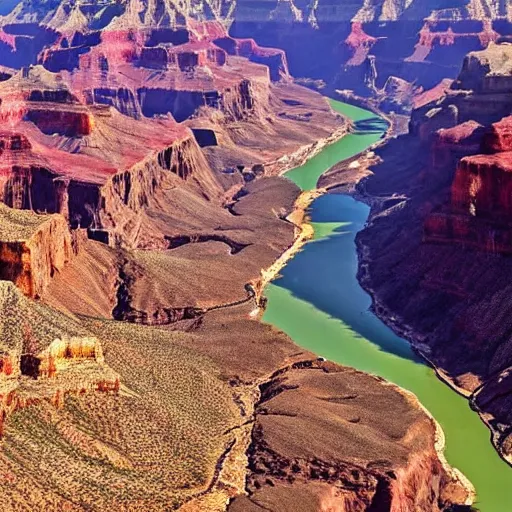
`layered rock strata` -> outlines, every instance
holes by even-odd
[[[58,215],[38,215],[31,212],[13,210],[0,204],[0,258],[1,264],[0,279],[12,281],[26,295],[30,297],[40,297],[56,272],[62,271],[64,267],[73,257],[77,249],[65,219]]]
[[[510,308],[508,278],[510,270],[511,230],[509,177],[511,168],[509,136],[510,128],[510,84],[507,63],[512,51],[512,45],[501,44],[467,56],[459,78],[443,98],[423,106],[413,115],[409,134],[377,152],[381,162],[372,168],[373,174],[364,182],[364,190],[373,205],[370,224],[358,237],[362,260],[360,272],[361,283],[374,295],[374,310],[402,334],[409,337],[441,371],[442,376],[468,396],[492,431],[494,444],[503,456],[510,460],[510,419],[507,409],[511,401],[509,381],[510,353],[508,312]],[[411,149],[411,158],[399,161],[394,151],[405,142]],[[470,85],[475,90],[462,90]]]
[[[236,5],[232,34],[238,37],[250,35],[261,43],[283,48],[287,51],[292,75],[324,80],[331,89],[353,89],[358,94],[373,99],[387,109],[398,111],[410,110],[414,95],[431,88],[446,78],[454,78],[457,74],[460,60],[468,51],[485,49],[489,43],[499,40],[500,34],[507,35],[511,29],[511,12],[504,5],[493,2],[453,1],[435,7],[416,0],[407,4],[391,1],[369,3],[357,1],[341,6],[334,6],[321,1],[309,6],[279,2],[279,8],[264,2],[256,3],[240,0]],[[392,101],[395,91],[387,91],[390,78],[405,80],[413,89],[413,94],[401,95],[401,102]]]

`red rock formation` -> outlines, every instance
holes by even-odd
[[[434,87],[418,94],[414,97],[413,104],[413,109],[418,109],[430,103],[434,102],[443,98],[447,93],[452,84],[453,80],[449,79],[444,79],[438,84]]]
[[[27,212],[17,212],[0,204],[0,279],[13,281],[24,294],[31,297],[40,296],[55,272],[61,270],[74,254],[72,239],[66,220],[60,216],[41,216]]]
[[[268,89],[270,78],[277,80],[288,75],[285,55],[283,51],[258,47],[253,40],[236,41],[228,37],[225,28],[218,23],[201,23],[189,21],[187,26],[178,29],[138,27],[118,23],[108,29],[85,38],[75,36],[62,39],[55,45],[42,53],[41,62],[50,71],[61,72],[72,90],[87,103],[104,103],[115,106],[123,113],[137,117],[142,114],[149,116],[171,113],[176,120],[182,121],[193,115],[202,106],[212,107],[239,118],[268,106]],[[250,85],[251,101],[236,111],[232,108],[234,94],[243,95],[245,82]],[[119,72],[127,78],[123,84],[118,83]],[[241,62],[239,55],[249,60]],[[154,74],[155,69],[161,70],[161,74]],[[154,94],[159,95],[159,101],[155,101]],[[237,101],[240,106],[244,103],[242,99]]]
[[[32,122],[44,133],[48,135],[56,134],[72,137],[79,137],[89,135],[92,133],[94,121],[92,116],[87,113],[83,112],[58,111],[45,109],[46,110],[38,110],[32,109],[26,113],[26,119]]]
[[[482,135],[484,131],[484,127],[475,121],[469,121],[451,128],[444,128],[437,131],[433,136],[431,148],[431,165],[427,174],[431,180],[438,182],[451,182],[454,175],[454,170],[459,159],[465,156],[478,153],[480,148]]]
[[[465,58],[463,67],[457,79],[442,98],[420,106],[413,114],[409,131],[430,145],[432,157],[430,168],[426,174],[437,187],[451,184],[450,202],[429,214],[424,223],[424,240],[447,243],[455,242],[492,252],[512,252],[512,238],[509,233],[512,220],[511,180],[512,172],[512,118],[508,117],[491,125],[512,108],[512,91],[511,68],[512,45],[507,44],[493,45],[483,52],[472,52]]]
[[[448,128],[472,120],[484,125],[489,125],[500,120],[512,110],[512,83],[511,72],[512,44],[492,44],[484,51],[472,52],[466,57],[460,74],[441,98],[422,105],[414,111],[411,117],[411,133],[421,135],[423,140],[427,140],[429,136],[440,128]]]
[[[285,52],[277,49],[260,47],[253,38],[235,39],[225,35],[214,40],[214,43],[225,50],[230,55],[235,55],[244,57],[253,62],[267,65],[270,70],[270,76],[273,81],[278,81],[289,76],[288,65]]]
[[[44,400],[48,401],[57,407],[62,406],[64,395],[72,393],[83,393],[87,391],[101,391],[118,393],[119,387],[119,376],[105,364],[100,342],[96,337],[92,336],[76,321],[65,315],[58,313],[23,296],[20,291],[10,282],[0,281],[0,300],[3,314],[0,323],[4,336],[0,342],[0,438],[3,433],[3,426],[7,416],[22,408],[37,404]],[[2,234],[5,235],[6,223],[2,222]],[[21,216],[34,215],[22,211]]]
[[[494,153],[499,152],[512,151],[512,115],[503,119],[499,122],[493,124],[488,134],[485,135],[483,142],[483,148],[485,152]]]
[[[185,182],[189,191],[194,191],[204,197],[214,200],[219,199],[221,192],[220,186],[211,172],[205,158],[193,136],[185,130],[184,138],[176,140],[162,151],[152,153],[128,170],[116,174],[109,179],[101,190],[99,217],[101,225],[112,233],[114,239],[122,240],[129,245],[136,245],[152,238],[152,233],[141,233],[140,227],[141,217],[145,209],[150,209],[165,200],[166,191],[177,189]],[[159,244],[159,248],[166,248],[167,242],[162,238],[159,242],[155,241],[151,244]]]
[[[451,189],[451,197],[450,204],[429,215],[425,221],[424,230],[424,240],[448,243],[456,242],[494,253],[512,253],[512,237],[510,226],[512,219],[512,151],[506,151],[482,155],[475,154],[482,148],[488,150],[509,148],[508,135],[509,122],[508,118],[501,122],[494,124],[489,132],[483,136],[482,127],[473,122],[465,123],[450,130],[440,130],[436,135],[437,144],[433,146],[433,160],[435,165],[449,169],[457,166]],[[465,151],[473,156],[462,157]]]
[[[84,105],[60,83],[56,84],[54,76],[37,67],[18,74],[11,80],[0,84],[0,117],[9,122],[13,130],[0,136],[0,150],[2,154],[0,165],[0,199],[12,207],[30,209],[41,212],[61,212],[74,227],[101,227],[99,217],[101,189],[113,175],[127,173],[135,166],[143,173],[144,165],[151,165],[161,173],[172,173],[175,177],[173,187],[186,186],[205,198],[220,199],[221,190],[196,142],[192,131],[169,118],[135,120],[105,106]],[[234,118],[252,107],[251,84],[242,81],[241,86],[226,94],[223,105],[226,112],[231,112]],[[148,184],[143,193],[145,198],[134,201],[143,208],[151,201],[161,179],[152,180],[148,177],[140,181]],[[129,195],[133,196],[140,184],[133,180],[120,202],[132,203]],[[151,92],[147,91],[139,97],[145,101],[151,100]],[[107,212],[110,226],[116,211]],[[114,147],[111,143],[112,139],[118,141]]]
[[[493,155],[480,155],[463,158],[458,166],[452,188],[452,206],[463,213],[477,217],[492,218],[506,222],[512,219],[512,151]]]

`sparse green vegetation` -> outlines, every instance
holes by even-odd
[[[11,209],[0,202],[0,240],[3,242],[13,242],[25,240],[32,236],[39,226],[51,219],[52,215],[43,215],[37,214],[32,211],[27,210]]]
[[[213,477],[217,460],[234,434],[223,434],[237,422],[237,412],[229,387],[220,379],[217,367],[208,358],[177,344],[192,335],[125,323],[87,319],[74,319],[75,326],[101,339],[107,365],[120,374],[122,386],[120,395],[93,393],[66,397],[64,407],[58,410],[46,402],[34,407],[21,409],[8,418],[8,433],[3,442],[5,448],[0,456],[0,474],[7,468],[17,476],[16,485],[8,491],[19,501],[22,489],[33,489],[33,498],[25,497],[31,503],[65,502],[90,510],[104,510],[110,507],[116,510],[170,510],[170,502],[179,505],[189,497],[206,489]]]

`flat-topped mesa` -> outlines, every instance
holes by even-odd
[[[212,64],[219,66],[225,66],[227,58],[225,51],[209,41],[197,41],[195,42],[189,42],[179,46],[167,49],[167,64],[175,64],[179,67],[180,71],[192,71],[197,67],[203,67]],[[157,48],[153,48],[148,51],[153,51]],[[144,60],[141,61],[144,65]]]
[[[277,81],[289,78],[289,74],[288,65],[285,52],[279,49],[260,47],[253,38],[235,39],[226,35],[213,41],[217,46],[222,48],[230,55],[234,55],[244,57],[253,62],[267,65],[270,71],[270,77],[272,81]]]
[[[71,137],[89,135],[93,129],[93,120],[87,108],[78,101],[57,78],[39,66],[24,68],[8,80],[0,83],[0,120],[11,127],[24,120],[31,122],[47,135],[59,134]]]
[[[484,219],[501,224],[511,223],[512,217],[512,152],[504,152],[493,155],[480,155],[465,157],[459,162],[452,187],[452,207],[455,211],[478,218]]]
[[[112,105],[125,114],[137,118],[170,114],[179,122],[192,117],[203,107],[216,109],[236,120],[261,113],[268,108],[271,76],[275,81],[287,76],[286,59],[282,51],[260,48],[253,42],[236,43],[231,55],[214,41],[229,41],[225,28],[217,23],[190,23],[191,26],[175,28],[150,28],[146,27],[118,29],[117,24],[102,31],[64,37],[56,44],[42,53],[40,61],[50,71],[60,73],[70,89],[87,104],[95,103]],[[120,74],[125,78],[119,82]]]
[[[489,44],[498,40],[500,35],[494,28],[491,20],[483,15],[478,19],[461,19],[465,14],[446,10],[433,13],[431,17],[427,18],[419,33],[419,37],[413,54],[406,58],[406,62],[416,63],[439,59],[443,51],[448,59],[452,60],[457,54],[461,56],[469,50],[479,48],[483,49]]]
[[[452,89],[467,90],[477,93],[485,93],[490,94],[499,93],[509,93],[512,89],[512,63],[510,60],[510,55],[512,51],[512,46],[508,43],[501,44],[490,44],[487,49],[480,51],[470,53],[465,57],[461,71],[458,77],[452,85]]]
[[[77,247],[70,232],[66,221],[61,215],[39,215],[32,212],[11,209],[0,203],[0,280],[10,280],[26,295],[30,297],[39,297],[49,283],[54,273],[60,271],[74,255]]]

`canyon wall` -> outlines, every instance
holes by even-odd
[[[431,143],[433,165],[426,175],[433,179],[432,171],[441,164],[438,174],[443,173],[452,181],[450,202],[428,216],[425,222],[425,241],[455,242],[497,253],[511,252],[509,229],[510,216],[509,183],[512,167],[509,139],[512,117],[505,117],[512,112],[512,83],[509,79],[508,59],[512,52],[512,45],[505,43],[499,45],[491,45],[486,51],[471,53],[465,60],[459,76],[445,96],[416,110],[411,120],[411,133],[419,135],[427,144]],[[433,125],[432,119],[439,119],[442,125],[450,127],[438,129],[439,125]],[[450,119],[443,112],[452,112]]]
[[[454,84],[438,98],[419,106],[412,114],[409,133],[376,152],[382,160],[373,166],[373,173],[360,189],[374,198],[370,224],[357,238],[363,261],[360,271],[361,282],[373,294],[375,311],[401,334],[409,338],[442,372],[443,377],[464,392],[490,428],[495,446],[508,461],[511,455],[509,407],[512,399],[509,380],[510,358],[510,289],[509,285],[512,223],[510,197],[511,154],[510,137],[512,87],[510,81],[511,43],[492,44],[487,50],[469,53]],[[403,160],[399,155],[404,143],[410,148],[410,156]]]
[[[31,13],[31,31],[38,33],[36,20],[51,27],[55,36],[39,54],[38,65],[14,69],[0,85],[0,117],[6,126],[2,141],[2,162],[0,199],[10,207],[62,214],[73,228],[87,228],[91,237],[113,243],[137,244],[136,239],[144,238],[148,247],[164,246],[164,237],[150,228],[141,232],[140,214],[149,209],[168,210],[161,189],[178,191],[182,187],[201,201],[214,202],[221,212],[224,189],[243,184],[243,176],[218,176],[193,136],[217,128],[223,134],[221,142],[234,148],[236,144],[228,131],[233,124],[248,123],[232,133],[240,139],[252,137],[251,130],[269,131],[281,105],[274,98],[276,84],[290,83],[284,51],[260,47],[252,40],[230,38],[221,22],[175,18],[169,12],[158,22],[150,17],[141,19],[139,2],[127,2],[118,16],[111,18],[101,31],[93,19],[100,11],[65,2],[54,9],[49,5],[29,6],[22,3],[0,22],[5,27],[22,27],[27,20],[24,13]],[[223,171],[221,158],[212,155],[211,160]],[[297,138],[297,145],[303,139],[315,139],[311,134]],[[196,133],[186,126],[185,122],[195,125]],[[119,142],[113,148],[110,140]]]
[[[286,51],[291,72],[294,76],[325,81],[329,91],[351,89],[360,95],[371,98],[388,109],[403,112],[410,110],[414,96],[435,86],[445,78],[454,78],[457,74],[460,61],[468,51],[485,49],[488,44],[512,33],[512,13],[507,3],[488,0],[453,0],[426,4],[421,0],[404,3],[396,0],[381,0],[369,3],[362,0],[356,0],[340,5],[324,0],[308,4],[285,0],[271,1],[231,0],[200,2],[195,0],[179,3],[161,0],[108,2],[97,6],[68,2],[21,1],[19,7],[0,19],[6,31],[6,44],[12,44],[11,26],[28,27],[15,29],[34,32],[34,22],[45,23],[50,31],[71,34],[111,28],[120,31],[132,28],[151,27],[155,29],[149,41],[153,44],[142,52],[141,60],[157,69],[173,58],[182,71],[208,60],[222,61],[226,58],[218,49],[200,50],[192,44],[175,53],[162,47],[166,42],[193,43],[181,30],[186,23],[201,38],[219,39],[217,46],[233,55],[242,54],[253,61],[269,65],[272,80],[287,75],[287,62],[282,51],[259,49],[254,42]],[[94,36],[75,36],[75,45],[68,41],[62,50],[47,57],[48,65],[75,67],[85,50],[79,43],[98,37]],[[230,25],[230,34],[239,40],[238,44],[228,40],[222,30],[198,28],[190,18],[201,21],[208,20]],[[396,91],[390,91],[391,84],[398,79],[408,84],[409,92],[396,95]]]
[[[12,281],[26,295],[30,297],[39,297],[42,293],[55,273],[63,269],[75,253],[77,244],[73,244],[73,239],[66,220],[59,215],[47,216],[42,216],[31,213],[12,210],[0,204],[0,259],[1,263],[0,279]]]
[[[458,72],[460,61],[468,51],[483,49],[491,42],[512,31],[512,15],[508,6],[495,2],[482,2],[463,0],[429,3],[418,0],[406,3],[393,1],[367,2],[357,1],[336,5],[323,0],[307,6],[292,2],[252,2],[239,0],[236,5],[231,33],[237,37],[252,36],[260,43],[286,49],[291,72],[295,76],[325,81],[330,91],[337,89],[350,89],[363,96],[371,98],[388,110],[403,112],[411,110],[413,96],[433,87],[446,78],[454,78]],[[397,96],[389,91],[390,80],[402,79],[409,84],[413,92]]]

